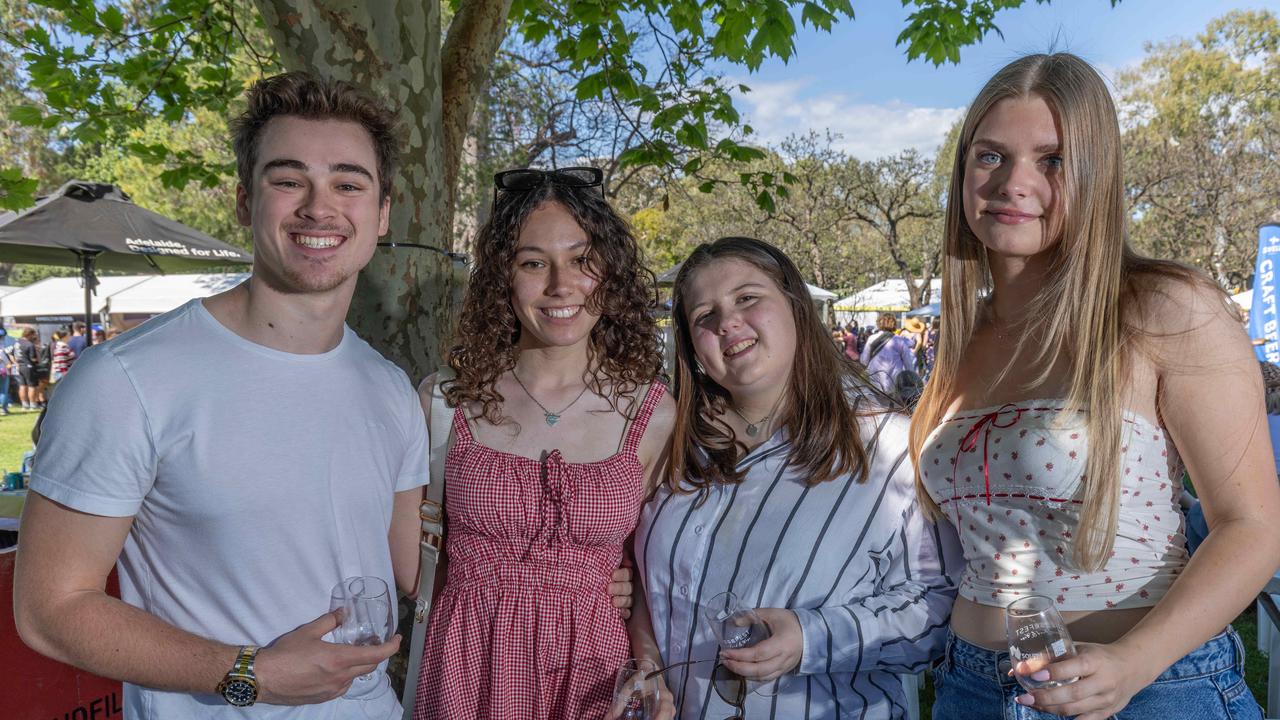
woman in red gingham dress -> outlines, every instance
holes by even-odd
[[[656,375],[660,365],[656,325],[649,312],[653,297],[653,276],[643,270],[636,245],[626,225],[602,199],[592,170],[520,171],[517,177],[499,173],[494,213],[476,237],[477,258],[449,362],[457,377],[441,385],[454,417],[445,468],[446,579],[433,607],[421,666],[414,720],[603,719],[609,710],[616,671],[632,653],[625,623],[609,596],[610,575],[619,565],[669,432],[670,401]]]

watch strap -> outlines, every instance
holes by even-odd
[[[260,648],[253,645],[242,646],[230,673],[228,674],[243,675],[253,677],[253,672],[256,656]]]

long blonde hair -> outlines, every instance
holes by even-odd
[[[1142,332],[1131,320],[1138,289],[1135,283],[1141,276],[1164,275],[1201,283],[1201,277],[1188,267],[1135,255],[1127,242],[1120,136],[1116,111],[1105,82],[1089,64],[1073,54],[1026,55],[1004,67],[983,87],[967,112],[956,150],[946,209],[941,313],[944,318],[932,376],[917,404],[910,432],[911,454],[917,466],[916,487],[922,503],[936,519],[940,512],[920,480],[919,459],[929,433],[939,424],[958,391],[959,366],[979,320],[981,291],[992,289],[986,250],[965,221],[963,203],[964,168],[978,125],[994,105],[1004,99],[1039,96],[1052,108],[1061,129],[1062,172],[1049,230],[1056,238],[1044,284],[1028,306],[1027,317],[1044,318],[1043,328],[1033,335],[1023,332],[1009,363],[1021,356],[1027,342],[1039,345],[1033,361],[1041,373],[1031,384],[1042,385],[1058,360],[1065,360],[1070,374],[1066,412],[1087,411],[1088,449],[1083,505],[1072,554],[1075,566],[1096,571],[1110,556],[1117,530],[1121,485],[1120,448],[1123,402],[1130,356],[1123,350],[1130,339]]]

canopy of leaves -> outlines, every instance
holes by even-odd
[[[711,161],[750,162],[764,158],[763,150],[748,143],[752,128],[742,124],[726,80],[711,69],[713,64],[734,63],[754,71],[765,59],[793,57],[798,26],[827,30],[855,14],[850,0],[765,0],[758,2],[675,0],[515,0],[510,13],[510,30],[531,45],[548,44],[574,74],[574,97],[610,103],[624,110],[636,140],[618,153],[618,166],[657,166],[671,175],[694,175]],[[51,20],[5,26],[0,36],[22,54],[24,79],[39,97],[9,110],[11,119],[28,126],[62,130],[70,143],[91,143],[141,125],[154,116],[172,123],[187,121],[197,109],[224,114],[243,89],[241,79],[276,70],[275,51],[263,41],[260,17],[249,0],[143,0],[124,4],[79,0],[32,0],[53,15]],[[1024,0],[903,0],[910,9],[907,26],[898,39],[908,56],[936,63],[958,61],[960,48],[998,30],[996,13],[1023,4]],[[141,157],[175,163],[164,180],[173,188],[194,181],[211,187],[227,174],[226,165],[158,143],[130,148]],[[0,177],[0,207],[22,207],[33,199],[31,184],[8,164]],[[779,178],[749,175],[758,205],[768,208]],[[453,0],[454,8],[482,0]]]
[[[1126,176],[1133,219],[1133,240],[1141,250],[1158,256],[1181,259],[1207,269],[1226,287],[1241,285],[1252,266],[1257,240],[1254,228],[1280,213],[1280,106],[1280,20],[1273,12],[1233,12],[1213,21],[1199,37],[1150,46],[1140,66],[1117,77],[1125,128]]]

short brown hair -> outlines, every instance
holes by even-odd
[[[278,116],[291,116],[314,120],[339,120],[356,122],[369,133],[376,155],[380,200],[388,199],[399,162],[400,130],[396,112],[372,97],[348,83],[337,80],[325,80],[303,72],[288,72],[259,80],[248,90],[246,110],[231,123],[239,183],[251,193],[253,169],[256,163],[262,131],[270,120]]]
[[[876,324],[879,330],[890,331],[896,330],[898,324],[896,316],[891,313],[882,313],[879,317]]]

